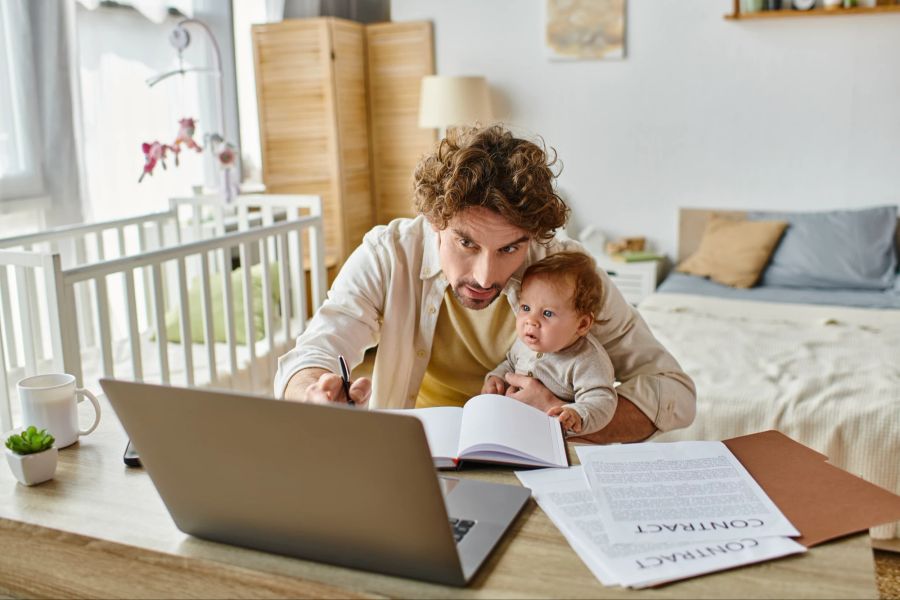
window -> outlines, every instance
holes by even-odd
[[[202,132],[207,124],[199,114],[198,87],[193,76],[175,76],[152,88],[148,87],[146,79],[173,68],[175,56],[166,38],[180,18],[172,16],[165,17],[162,23],[155,23],[131,8],[101,6],[93,11],[78,5],[76,16],[78,46],[87,195],[85,211],[94,222],[168,209],[169,197],[190,195],[192,185],[203,184],[203,155],[188,150],[181,153],[178,168],[171,155],[139,184],[144,162],[141,143],[157,141],[172,145],[178,130],[178,118],[199,117],[197,141],[202,144]]]
[[[28,48],[27,26],[24,3],[20,0],[0,1],[0,78],[0,201],[41,195],[43,191],[43,182],[40,161],[40,152],[38,120],[35,98],[34,73]]]
[[[115,5],[101,3],[93,10],[79,3],[76,15],[87,191],[87,213],[96,221],[168,209],[168,198],[191,195],[195,189],[217,183],[218,171],[207,147],[206,135],[220,130],[219,108],[216,96],[218,80],[208,73],[194,72],[171,76],[150,87],[147,81],[178,68],[208,67],[215,63],[209,53],[209,40],[193,25],[188,26],[192,41],[184,53],[182,65],[169,41],[170,33],[185,16],[180,12],[163,10],[156,22],[134,8],[175,5],[210,24],[230,19],[229,4],[221,1],[169,0],[155,3],[120,2]],[[196,119],[195,141],[204,148],[202,154],[182,147],[177,167],[172,153],[138,184],[145,163],[141,144],[157,142],[172,145],[179,130],[179,120],[187,117]],[[224,59],[226,40],[219,36],[219,43],[223,50],[223,69],[229,68]],[[236,141],[236,126],[229,136],[229,141]],[[225,98],[225,104],[233,104],[233,98]],[[201,11],[208,4],[210,11]]]

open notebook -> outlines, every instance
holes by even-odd
[[[487,394],[473,397],[462,407],[442,407],[386,411],[417,417],[423,424],[436,468],[454,468],[463,460],[509,464],[522,466],[567,467],[568,463],[561,425],[557,419],[518,401],[501,395]]]

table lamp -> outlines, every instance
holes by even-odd
[[[422,78],[420,98],[419,119],[419,126],[423,128],[434,128],[445,129],[456,125],[489,124],[493,119],[493,115],[488,88],[485,78],[480,76],[444,76],[430,75]]]

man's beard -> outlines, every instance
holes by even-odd
[[[451,287],[453,293],[459,303],[465,308],[475,310],[480,310],[486,308],[494,302],[500,295],[502,289],[499,284],[495,284],[488,288],[483,288],[473,282],[461,281],[456,285]],[[495,295],[489,299],[479,300],[464,295],[459,291],[464,287],[469,287],[479,291],[485,291],[489,289],[496,291]]]

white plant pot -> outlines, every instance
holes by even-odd
[[[35,454],[19,455],[6,448],[5,452],[7,461],[14,475],[19,482],[27,486],[37,485],[53,478],[55,473],[58,460],[58,451],[55,446],[49,449]]]

